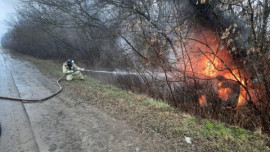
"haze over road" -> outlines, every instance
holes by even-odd
[[[15,7],[19,0],[0,0],[0,40],[2,36],[6,33],[8,29],[8,25],[7,25],[6,21],[9,21],[15,12]],[[1,47],[1,43],[0,45]]]

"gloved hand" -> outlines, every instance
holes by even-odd
[[[68,72],[67,70],[67,74],[69,74],[73,73],[73,70],[69,70]]]
[[[81,71],[85,71],[85,69],[83,68],[78,69]]]
[[[81,71],[78,71],[74,72],[74,74],[79,74],[80,72]]]

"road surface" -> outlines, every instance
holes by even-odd
[[[0,100],[0,121],[2,125],[2,134],[0,138],[0,152],[72,152],[118,151],[122,152],[131,151],[153,151],[145,146],[146,143],[140,135],[131,129],[124,122],[113,119],[105,113],[86,103],[92,101],[72,101],[64,91],[60,95],[41,103],[31,103],[23,104],[20,102]],[[29,62],[14,58],[6,51],[0,49],[0,96],[6,96],[28,98],[39,98],[49,95],[52,91],[57,89],[55,83],[47,77],[41,74],[37,68]]]

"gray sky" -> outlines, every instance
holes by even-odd
[[[7,31],[8,27],[5,22],[5,20],[9,20],[11,17],[12,16],[14,15],[15,11],[15,7],[19,0],[0,0],[0,39],[3,36],[6,31]]]

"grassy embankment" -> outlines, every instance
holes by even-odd
[[[136,94],[126,91],[120,89],[110,85],[105,85],[91,78],[87,77],[85,81],[73,81],[69,83],[63,81],[62,83],[64,88],[69,88],[72,93],[71,96],[78,97],[106,112],[117,119],[125,120],[129,124],[141,133],[152,137],[157,134],[166,140],[166,144],[171,147],[172,151],[178,151],[183,145],[196,147],[201,151],[270,151],[269,137],[237,127],[210,120],[201,119],[178,111],[164,102],[153,99],[141,94]],[[61,63],[57,63],[54,61],[42,60],[24,56],[24,58],[32,62],[46,75],[48,75],[55,79],[62,75],[61,70]],[[185,143],[184,137],[191,137],[192,144]]]

